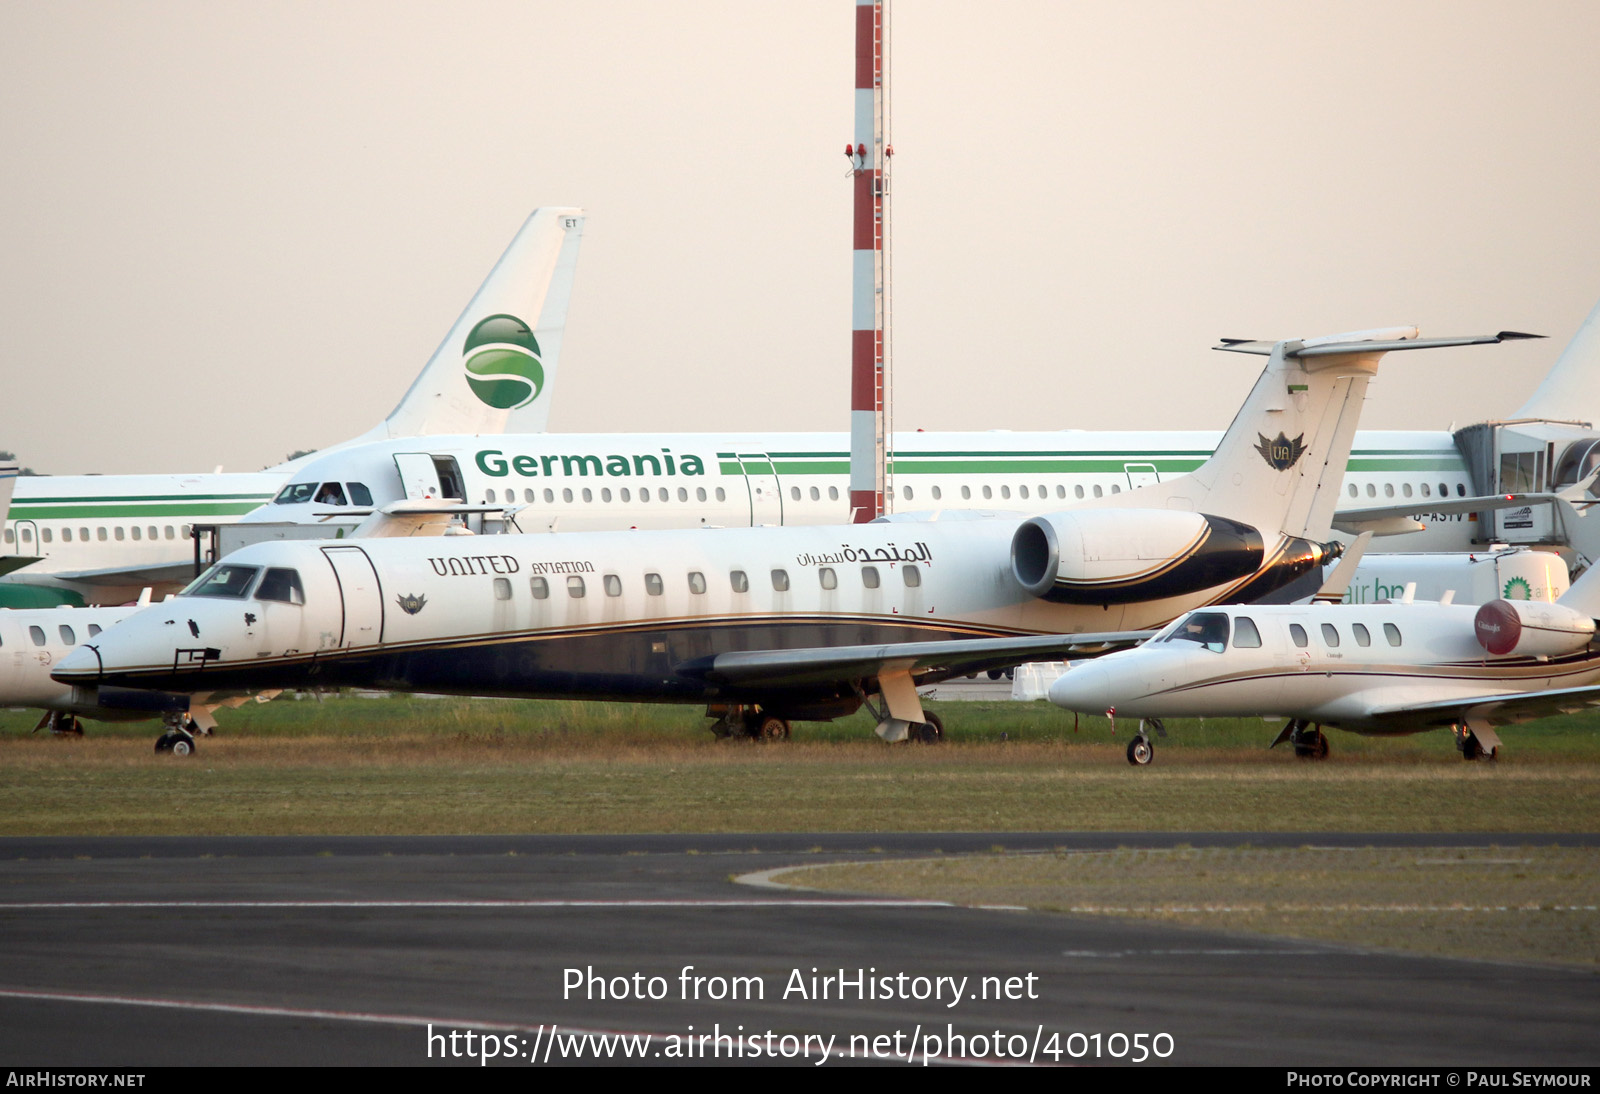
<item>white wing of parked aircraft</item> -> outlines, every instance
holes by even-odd
[[[705,703],[722,731],[786,736],[789,718],[834,718],[882,697],[878,731],[888,739],[937,733],[914,686],[990,666],[1119,641],[1200,605],[1255,596],[1314,573],[1335,550],[1322,543],[1368,382],[1385,352],[1429,346],[1407,330],[1278,344],[1215,455],[1193,473],[1145,491],[1038,516],[820,527],[376,538],[327,543],[286,541],[256,544],[233,554],[177,598],[140,613],[61,662],[54,677],[86,688],[141,687],[173,692],[321,685],[356,685],[429,692]]]

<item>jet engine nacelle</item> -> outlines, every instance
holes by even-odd
[[[1490,601],[1479,608],[1474,619],[1474,631],[1482,647],[1493,655],[1551,656],[1575,652],[1586,647],[1596,632],[1596,622],[1582,613],[1560,604],[1531,601],[1502,600]]]
[[[1012,537],[1012,569],[1017,581],[1034,596],[1062,604],[1118,604],[1184,595],[1246,577],[1260,569],[1264,555],[1264,539],[1255,528],[1230,519],[1182,510],[1128,509],[1089,509],[1042,515],[1026,521]]]

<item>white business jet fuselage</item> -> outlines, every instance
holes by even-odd
[[[1369,735],[1406,734],[1451,727],[1467,759],[1499,748],[1492,726],[1600,704],[1600,650],[1593,642],[1600,605],[1600,567],[1592,567],[1555,603],[1497,600],[1476,607],[1402,600],[1366,605],[1269,605],[1206,608],[1181,618],[1145,645],[1077,666],[1053,684],[1048,697],[1059,706],[1082,712],[1107,712],[1149,720],[1169,717],[1283,715],[1292,719],[1284,734],[1302,755],[1326,755],[1327,743],[1316,727],[1329,726]]]
[[[456,693],[705,702],[725,711],[755,710],[772,719],[831,717],[856,709],[871,692],[884,695],[879,731],[893,738],[924,722],[913,685],[995,664],[1008,664],[1158,625],[1190,607],[1257,595],[1318,568],[1331,553],[1318,540],[1327,532],[1368,382],[1386,351],[1498,339],[1420,341],[1407,329],[1279,343],[1215,455],[1189,476],[1026,520],[1014,516],[826,527],[364,539],[340,544],[265,542],[236,552],[174,600],[146,610],[61,663],[55,678],[87,686],[130,686],[177,692],[328,684]]]

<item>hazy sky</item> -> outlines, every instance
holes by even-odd
[[[529,211],[538,204],[582,204],[589,212],[551,425],[561,431],[847,428],[851,195],[843,149],[852,136],[853,5],[847,0],[801,2],[83,3],[13,0],[0,6],[0,349],[0,444],[44,472],[247,470],[365,431],[391,409]],[[1600,295],[1600,3],[980,3],[901,0],[892,9],[894,412],[899,429],[1223,428],[1253,380],[1260,359],[1209,352],[1218,336],[1278,338],[1411,322],[1436,335],[1514,328],[1551,335],[1549,342],[1391,357],[1373,389],[1363,426],[1437,428],[1514,412]]]

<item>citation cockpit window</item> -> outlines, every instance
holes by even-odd
[[[312,501],[319,483],[315,482],[292,484],[285,487],[274,500],[274,504],[298,504]]]
[[[1169,642],[1184,641],[1195,642],[1214,652],[1221,653],[1226,649],[1229,630],[1229,620],[1226,614],[1213,612],[1195,612],[1186,617],[1181,624],[1173,629],[1164,640]]]
[[[219,563],[203,574],[179,595],[236,598],[243,598],[254,579],[260,571],[259,567]]]

